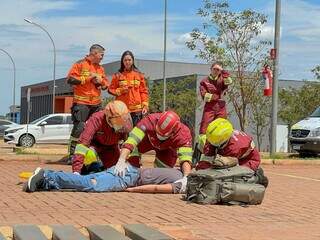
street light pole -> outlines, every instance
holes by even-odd
[[[52,111],[54,114],[55,110],[55,88],[56,72],[56,50],[54,42],[51,36],[47,30],[42,26],[41,25],[34,22],[30,20],[25,18],[24,20],[29,23],[34,25],[40,28],[47,34],[51,41],[53,46],[54,59],[53,76],[53,91],[52,96],[53,94],[52,105]]]
[[[9,53],[3,49],[0,48],[0,51],[4,52],[10,59],[13,65],[13,118],[13,122],[15,122],[15,98],[16,82],[16,68],[15,63],[13,59]]]
[[[274,45],[275,53],[276,53],[274,61],[273,83],[272,92],[272,112],[271,133],[271,139],[270,154],[272,157],[276,151],[277,124],[278,102],[278,83],[279,65],[279,61],[280,53],[279,49],[280,37],[280,26],[281,4],[281,0],[276,0],[275,17],[275,26]]]
[[[166,34],[167,30],[167,0],[164,0],[164,41],[163,58],[163,111],[167,110],[166,109],[166,87],[167,89],[166,82],[166,42],[167,38]]]

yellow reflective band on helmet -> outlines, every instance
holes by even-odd
[[[92,149],[89,149],[86,154],[84,160],[84,165],[88,166],[88,165],[92,164],[92,163],[97,161],[97,156],[96,152]]]
[[[190,147],[180,147],[178,150],[178,155],[180,163],[182,161],[192,161],[192,148]]]
[[[135,146],[139,144],[137,143],[140,143],[143,138],[144,138],[145,134],[140,128],[136,127],[134,127],[132,131],[129,133],[129,137],[128,138],[125,142],[126,144],[130,144]]]
[[[159,168],[171,168],[171,167],[162,162],[160,159],[156,158],[154,163],[154,167]]]
[[[75,154],[80,154],[84,156],[86,155],[88,150],[90,150],[88,147],[82,144],[77,144],[75,150]]]

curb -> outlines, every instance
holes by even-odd
[[[72,225],[30,225],[24,224],[22,225],[19,224],[11,226],[4,226],[0,227],[0,239],[27,240],[52,240],[69,240],[73,239],[84,240],[88,239],[93,240],[173,240],[174,238],[154,228],[144,224],[136,224],[114,225],[110,224],[106,225],[92,225],[90,226],[77,228]]]
[[[311,160],[295,159],[262,159],[261,162],[262,165],[320,165],[320,159]]]

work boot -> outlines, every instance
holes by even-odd
[[[38,189],[40,189],[44,182],[44,170],[42,168],[38,167],[34,172],[32,176],[28,179],[28,182],[26,182],[23,188],[23,191],[28,192],[34,192]]]
[[[266,189],[268,185],[269,183],[269,182],[268,178],[264,175],[264,172],[262,168],[260,166],[256,171],[256,175],[258,178],[258,183],[262,185],[263,185]]]
[[[200,161],[201,155],[202,154],[198,147],[199,144],[197,143],[196,142],[192,157],[192,165],[195,166],[196,166],[196,164]]]

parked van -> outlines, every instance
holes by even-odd
[[[292,126],[289,138],[290,143],[293,149],[303,156],[310,156],[320,154],[320,105],[310,116],[300,121]]]

